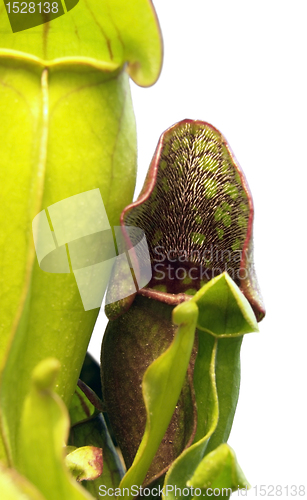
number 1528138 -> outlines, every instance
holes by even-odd
[[[6,5],[8,13],[16,13],[14,14],[21,13],[25,14],[38,13],[46,13],[44,14],[52,13],[56,13],[59,11],[59,7],[58,2],[42,2],[36,3],[32,2],[26,3],[28,2],[7,2]]]

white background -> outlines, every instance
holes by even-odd
[[[200,119],[211,123],[225,135],[246,176],[253,195],[255,208],[255,224],[254,233],[256,270],[267,309],[267,316],[260,325],[260,333],[245,335],[242,350],[242,378],[239,402],[229,443],[234,449],[242,469],[252,486],[268,485],[305,485],[307,493],[306,426],[307,422],[306,399],[306,270],[306,179],[307,43],[307,3],[302,1],[287,2],[272,0],[263,1],[237,0],[155,0],[155,5],[164,38],[164,63],[160,79],[152,88],[143,89],[131,84],[137,125],[139,154],[138,159],[139,171],[136,195],[140,190],[160,134],[175,122],[185,118]],[[98,360],[101,339],[106,322],[101,314],[96,326],[90,350]],[[255,497],[255,488],[246,496]],[[280,498],[287,498],[285,490]]]

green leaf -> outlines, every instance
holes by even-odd
[[[255,316],[249,304],[242,293],[229,276],[224,273],[208,283],[193,297],[200,309],[198,322],[199,334],[199,349],[194,371],[194,384],[199,416],[197,430],[195,437],[195,442],[207,433],[203,416],[207,413],[205,394],[207,390],[206,380],[203,376],[203,372],[207,370],[208,359],[203,351],[209,341],[209,332],[218,338],[216,360],[216,379],[219,407],[219,418],[217,427],[210,441],[206,452],[215,448],[228,439],[230,432],[239,394],[240,378],[240,350],[243,337],[242,332],[259,331]]]
[[[16,451],[16,438],[20,417],[20,405],[29,389],[31,371],[40,360],[48,356],[55,356],[60,360],[62,368],[56,390],[68,406],[75,388],[91,334],[98,314],[98,308],[85,312],[74,274],[45,273],[38,265],[34,250],[32,231],[32,221],[37,214],[59,201],[82,192],[99,188],[107,213],[110,224],[118,224],[120,211],[131,198],[134,189],[136,152],[134,122],[127,76],[123,73],[110,74],[95,70],[89,73],[81,68],[74,72],[63,69],[50,74],[45,69],[42,76],[34,64],[17,64],[8,60],[2,64],[0,58],[0,75],[4,84],[0,97],[0,111],[3,125],[0,129],[1,156],[0,161],[0,180],[5,189],[0,208],[3,223],[0,237],[2,285],[0,295],[2,316],[0,330],[0,353],[2,366],[6,363],[1,386],[2,425],[6,430],[6,444],[12,460]],[[124,174],[125,184],[120,180]]]
[[[147,86],[153,84],[159,76],[162,60],[161,37],[158,23],[153,6],[149,0],[136,0],[128,3],[124,0],[80,0],[78,4],[66,14],[51,21],[13,34],[4,5],[0,4],[0,21],[1,43],[0,55],[7,53],[14,58],[13,51],[28,53],[47,62],[53,60],[53,65],[57,65],[62,58],[69,64],[79,59],[81,64],[90,64],[97,66],[121,67],[128,61],[128,72],[138,85]],[[24,14],[25,24],[29,14]]]
[[[188,481],[187,486],[195,488],[207,489],[209,487],[213,489],[231,488],[232,492],[233,492],[240,488],[250,487],[238,463],[233,450],[226,444],[222,444],[212,452],[205,456],[196,469],[191,479]]]
[[[103,468],[103,456],[102,449],[92,446],[83,446],[72,451],[66,456],[65,461],[66,465],[70,471],[77,481],[90,480],[94,480],[101,476]]]
[[[70,475],[64,463],[64,451],[63,444],[67,441],[69,426],[69,419],[67,409],[58,395],[54,393],[55,381],[60,368],[58,360],[50,357],[38,364],[33,372],[31,389],[25,400],[22,409],[20,430],[18,438],[18,447],[16,461],[16,468],[40,490],[47,500],[56,500],[60,498],[74,500],[88,500],[92,498]]]
[[[210,439],[206,450],[206,454],[213,450],[221,444],[227,442],[229,437],[238,401],[240,385],[240,353],[243,336],[239,337],[218,339],[216,362],[216,381],[219,409],[219,417],[217,426],[213,434]],[[194,373],[194,380],[196,396],[199,400],[196,387],[196,380],[198,377],[198,385],[202,384],[201,374],[198,368],[198,363],[196,363]],[[197,431],[195,441],[201,430],[201,426]],[[202,415],[201,408],[198,413]],[[204,331],[201,335],[206,335]]]
[[[220,338],[234,336],[238,336],[250,332],[259,331],[255,315],[248,301],[234,282],[226,272],[209,281],[195,295],[192,300],[196,302],[199,308],[199,316],[197,328]]]
[[[186,486],[187,481],[190,479],[199,463],[202,459],[207,445],[210,438],[216,428],[218,420],[218,401],[215,376],[215,366],[217,346],[218,340],[210,336],[199,337],[199,342],[206,341],[200,349],[204,369],[203,371],[204,385],[207,389],[203,395],[203,408],[205,408],[205,413],[198,416],[203,419],[205,423],[204,431],[206,434],[189,448],[185,450],[173,463],[167,473],[165,479],[163,497],[169,500],[174,500],[179,497],[176,491],[176,487],[183,490]]]
[[[199,308],[199,314],[197,324],[199,330],[198,339],[198,351],[194,371],[194,385],[198,416],[197,427],[193,445],[182,453],[173,463],[166,475],[164,495],[173,500],[177,497],[175,486],[183,489],[192,478],[199,464],[209,452],[227,440],[230,432],[238,398],[240,378],[240,350],[242,339],[242,334],[258,330],[256,319],[253,311],[242,293],[229,276],[224,273],[203,286],[189,302],[195,302]],[[224,463],[218,462],[217,469],[221,468]]]
[[[69,406],[99,309],[84,311],[74,276],[70,274],[53,274],[42,271],[36,262],[32,233],[32,222],[35,216],[55,203],[85,191],[99,188],[105,206],[110,224],[118,224],[121,211],[131,200],[135,185],[136,151],[135,126],[127,74],[123,70],[128,61],[128,71],[137,83],[145,86],[154,83],[160,73],[162,57],[160,31],[153,7],[148,0],[137,0],[130,5],[122,0],[81,1],[64,15],[47,23],[13,34],[4,5],[0,4],[0,113],[1,117],[0,138],[0,181],[3,191],[1,196],[0,217],[3,222],[0,238],[1,263],[0,268],[2,278],[0,300],[2,314],[0,329],[0,370],[5,367],[1,385],[2,427],[9,460],[14,460],[20,416],[20,408],[30,387],[30,375],[35,365],[47,356],[55,356],[60,360],[62,368],[56,390]],[[0,457],[7,459],[1,442]]]
[[[197,428],[193,443],[195,443],[202,439],[211,429],[211,435],[214,421],[214,428],[216,428],[215,418],[217,415],[218,408],[215,407],[217,395],[216,378],[216,360],[218,348],[218,340],[212,336],[204,332],[199,332],[198,337],[198,350],[194,368],[193,379],[197,410]]]
[[[103,467],[102,474],[97,480],[83,481],[82,485],[95,497],[99,498],[99,487],[102,483],[106,488],[117,488],[124,474],[124,470],[114,446],[102,414],[96,412],[93,406],[79,387],[77,387],[70,408],[70,413],[72,426],[70,431],[69,442],[74,447],[92,446],[103,450]]]
[[[0,485],[1,497],[6,500],[46,500],[46,498],[27,480],[19,474],[13,469],[9,469],[0,464]]]
[[[149,366],[145,373],[142,386],[147,415],[146,427],[143,438],[133,463],[120,484],[120,488],[130,488],[134,485],[141,485],[167,428],[179,397],[189,362],[194,341],[194,335],[198,312],[197,307],[191,301],[178,305],[173,312],[173,322],[179,326],[174,339],[170,347]]]

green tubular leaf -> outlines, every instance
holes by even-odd
[[[6,500],[46,500],[46,498],[27,480],[23,477],[17,473],[17,471],[13,469],[8,469],[4,467],[0,463],[0,485],[1,497]]]
[[[204,381],[203,387],[206,387],[202,395],[202,404],[205,409],[205,415],[201,415],[205,423],[204,428],[205,435],[199,440],[181,454],[172,464],[166,475],[164,485],[163,497],[172,500],[179,498],[178,491],[176,493],[176,487],[183,490],[186,486],[187,481],[191,478],[196,468],[203,457],[208,441],[216,428],[218,420],[218,402],[215,375],[215,368],[217,345],[218,340],[209,335],[205,336],[199,335],[199,352],[196,362],[200,363],[204,368],[202,374]]]
[[[147,420],[144,435],[133,463],[120,484],[121,488],[130,488],[134,485],[141,485],[162,439],[164,435],[176,405],[183,383],[189,362],[194,341],[194,335],[198,312],[196,305],[191,302],[186,302],[176,307],[173,312],[173,322],[179,326],[174,339],[169,348],[149,366],[145,373],[142,386],[147,415]]]
[[[166,475],[164,495],[173,500],[177,498],[175,486],[183,489],[189,483],[201,461],[221,444],[226,442],[230,432],[238,398],[240,379],[240,349],[244,332],[259,331],[254,313],[242,293],[228,275],[224,273],[203,286],[190,301],[196,303],[199,308],[199,314],[197,324],[199,330],[198,341],[198,352],[194,369],[194,385],[198,416],[197,429],[193,445],[182,453],[174,462]],[[216,466],[217,474],[223,474],[223,462],[217,459]]]
[[[219,408],[219,418],[217,426],[213,434],[210,439],[206,450],[206,454],[218,447],[221,444],[227,442],[231,429],[239,395],[240,381],[240,352],[243,336],[239,337],[220,339],[218,341],[216,361],[216,380]],[[194,377],[197,376],[194,370]],[[195,388],[196,394],[197,398],[197,391]],[[200,416],[202,414],[200,409]]]
[[[52,357],[43,361],[34,368],[31,387],[22,407],[21,420],[18,439],[18,449],[16,460],[18,470],[40,490],[47,500],[56,500],[60,498],[74,500],[89,500],[93,498],[78,485],[69,474],[64,463],[64,453],[63,444],[67,439],[69,427],[69,420],[67,410],[61,399],[54,392],[54,379],[59,369],[59,362]]]
[[[73,426],[71,430],[69,442],[74,445],[79,447],[80,446],[89,445],[101,448],[103,451],[103,467],[102,474],[98,479],[89,481],[83,481],[82,486],[95,497],[99,498],[99,486],[103,485],[107,488],[117,488],[124,474],[124,470],[107,429],[106,424],[102,415],[99,414],[88,420]]]
[[[199,332],[198,343],[198,351],[194,367],[193,380],[197,409],[198,418],[197,419],[197,428],[193,443],[195,443],[202,439],[208,432],[211,428],[212,433],[212,425],[213,413],[215,410],[215,395],[217,398],[216,377],[216,361],[218,346],[218,341],[214,339],[214,337],[204,332]],[[213,357],[213,351],[214,353],[214,360]]]
[[[106,488],[117,488],[124,474],[124,470],[114,446],[102,414],[95,413],[95,409],[81,389],[77,386],[70,408],[71,429],[70,433],[69,442],[74,447],[92,446],[103,450],[103,466],[102,473],[98,480],[83,481],[83,486],[95,497],[99,497],[99,487],[102,483]]]
[[[233,492],[240,488],[250,487],[238,463],[233,450],[226,444],[222,444],[213,451],[204,457],[196,469],[191,479],[188,481],[187,486],[195,488],[200,488],[205,490],[210,487],[213,491],[216,487],[217,489],[230,488],[232,492]]]
[[[249,303],[238,287],[226,272],[210,281],[199,290],[191,300],[196,302],[200,310],[197,328],[220,338],[238,336],[250,332],[259,331],[256,319],[253,311]]]
[[[127,75],[117,71],[111,73],[93,69],[89,72],[76,64],[74,71],[59,66],[54,70],[41,71],[32,61],[0,59],[0,108],[3,125],[0,129],[1,150],[0,167],[1,185],[6,186],[0,208],[3,225],[1,233],[1,308],[4,312],[1,319],[0,346],[1,364],[4,368],[1,386],[2,425],[5,435],[6,446],[10,460],[14,460],[21,405],[30,388],[30,374],[37,363],[46,356],[56,356],[62,365],[56,390],[68,406],[74,391],[99,309],[84,311],[74,274],[46,273],[40,269],[35,256],[32,233],[32,220],[40,211],[61,200],[88,190],[99,188],[111,225],[118,224],[120,211],[132,197],[135,182],[136,144],[134,121]]]
[[[34,256],[34,252],[31,228],[32,220],[40,209],[43,190],[44,173],[45,167],[46,133],[48,106],[47,72],[41,73],[37,67],[30,68],[25,63],[18,66],[14,63],[0,59],[0,84],[1,88],[0,101],[0,113],[4,126],[0,127],[1,161],[0,180],[3,191],[0,209],[1,213],[2,229],[0,236],[1,260],[1,305],[2,315],[0,341],[1,365],[2,365],[4,352],[7,346],[8,337],[17,312],[19,303],[24,292],[24,281],[29,278],[29,272]],[[27,193],[32,195],[29,201]]]
[[[198,305],[200,310],[198,323],[199,333],[199,338],[213,334],[218,338],[216,361],[216,379],[219,407],[219,419],[217,427],[206,449],[207,453],[226,441],[229,436],[238,399],[240,382],[240,350],[243,337],[242,332],[259,331],[253,311],[242,293],[226,273],[206,284],[193,298]],[[206,407],[203,396],[207,389],[203,373],[207,368],[202,362],[200,350],[194,369],[194,384],[199,416],[207,413]],[[199,421],[194,441],[200,440],[206,431],[202,417]]]
[[[121,71],[127,61],[128,73],[141,85],[152,85],[158,77],[162,61],[161,35],[154,10],[149,0],[137,0],[130,5],[122,0],[82,0],[64,15],[47,23],[13,34],[4,5],[0,4],[0,111],[2,125],[0,129],[0,184],[5,187],[1,199],[0,215],[3,225],[0,237],[1,267],[0,301],[3,314],[0,327],[0,368],[6,364],[2,379],[1,404],[3,411],[1,419],[9,459],[13,460],[16,453],[15,437],[18,430],[21,403],[29,390],[29,374],[38,361],[53,354],[61,360],[62,369],[56,390],[68,405],[73,393],[98,311],[84,311],[73,275],[60,275],[43,273],[35,260],[32,232],[32,219],[41,211],[60,200],[99,187],[111,225],[118,224],[121,211],[131,200],[135,183],[136,149],[135,127],[127,75]],[[6,460],[2,442],[0,443],[0,457]],[[17,389],[11,393],[12,384]]]
[[[48,61],[65,58],[68,62],[79,58],[84,62],[92,62],[97,64],[101,61],[119,67],[128,61],[128,72],[138,85],[147,86],[153,84],[159,76],[162,60],[161,37],[158,23],[153,6],[149,0],[136,0],[128,3],[124,0],[80,0],[78,4],[66,14],[51,21],[13,34],[3,2],[0,6],[0,21],[1,45],[4,49],[30,53],[39,58]]]

